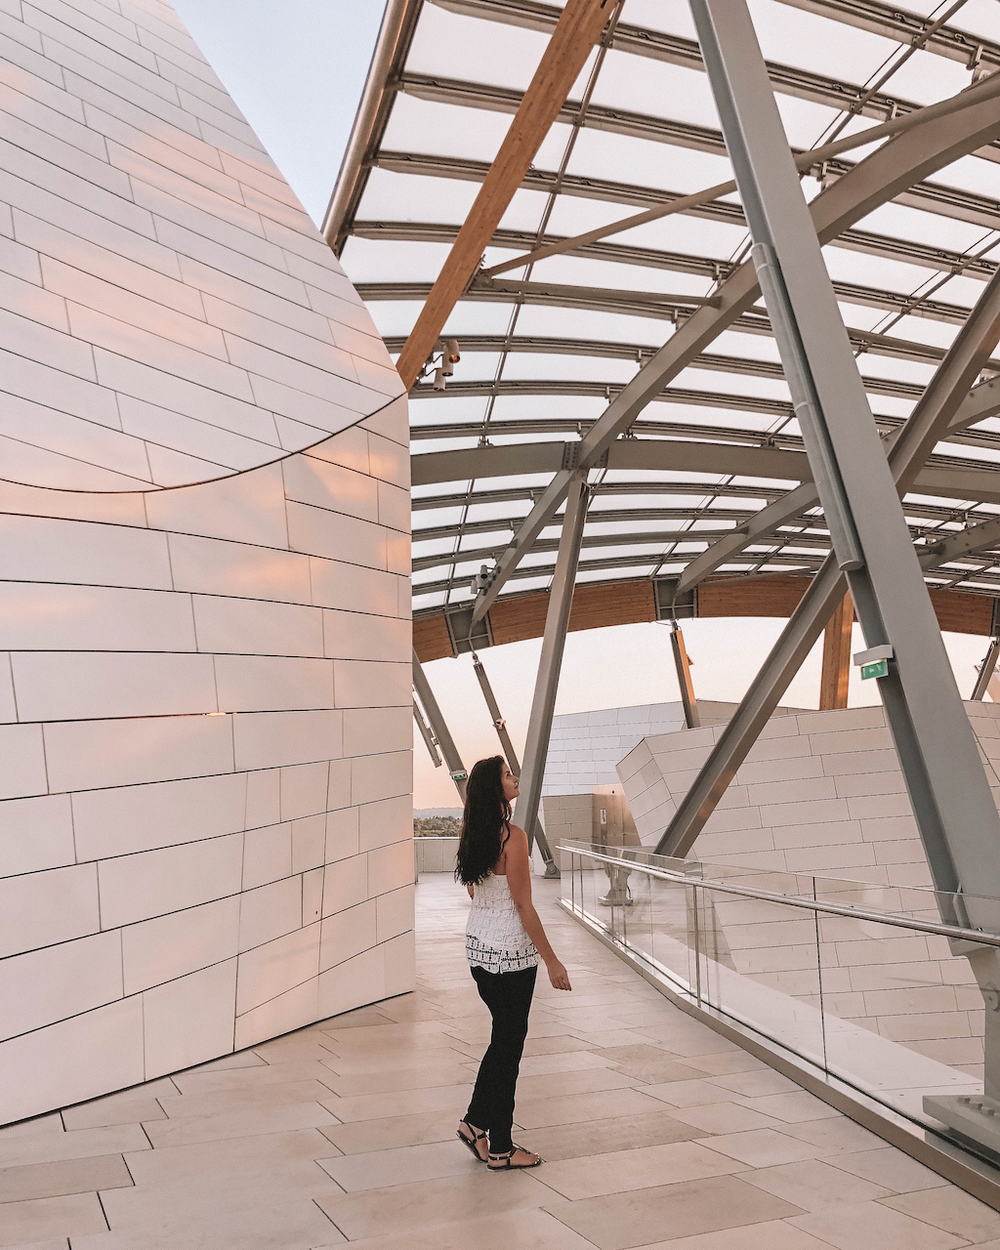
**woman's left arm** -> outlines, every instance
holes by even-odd
[[[531,896],[530,861],[526,833],[518,826],[511,826],[510,836],[507,842],[505,868],[510,893],[526,933],[535,946],[546,966],[551,984],[557,989],[571,990],[568,973],[553,951],[533,904]]]

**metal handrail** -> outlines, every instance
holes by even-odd
[[[559,849],[619,867],[626,863],[632,871],[637,869],[652,877],[681,884],[800,908],[806,910],[878,923],[996,947],[1000,947],[1000,936],[973,929],[870,911],[850,906],[750,889],[697,878],[633,860],[601,854],[581,844],[575,845],[569,842],[560,842]]]

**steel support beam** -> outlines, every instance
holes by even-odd
[[[485,668],[477,653],[473,651],[472,655],[474,670],[509,767],[516,776],[520,776],[521,768],[515,749],[506,728],[506,723],[501,713]],[[531,832],[546,865],[546,877],[555,877],[559,876],[546,836],[537,815]]]
[[[386,6],[361,99],[336,182],[322,225],[323,236],[336,255],[340,255],[369,175],[374,157],[386,128],[398,88],[394,77],[405,60],[424,0],[387,0]]]
[[[907,44],[923,39],[933,21],[868,0],[786,0],[784,2],[882,34],[891,40]],[[614,50],[689,68],[703,69],[701,53],[697,42],[652,28],[619,22],[610,45]],[[838,109],[847,107],[864,94],[864,88],[851,83],[829,78],[795,67],[768,62],[767,67],[773,90]],[[556,22],[559,8],[536,0],[432,0],[436,4],[451,11],[548,33]],[[1000,45],[945,25],[936,29],[925,42],[926,50],[969,65],[978,52],[985,66],[1000,67]],[[878,92],[864,103],[863,116],[893,116],[901,108],[916,107]]]
[[[1000,654],[1000,638],[992,638],[991,642],[976,681],[971,697],[972,701],[982,701],[989,687],[995,671]]]
[[[586,472],[574,474],[568,495],[555,573],[550,589],[545,626],[530,715],[521,774],[522,790],[515,809],[515,819],[528,834],[530,840],[538,813],[555,704],[589,497]]]
[[[1000,119],[994,98],[984,99],[974,87],[966,93],[968,106],[946,117],[938,118],[896,136],[814,199],[808,209],[820,244],[826,243],[901,190],[1000,135]],[[761,292],[752,265],[748,260],[719,289],[720,307],[697,310],[637,374],[589,430],[581,443],[577,465],[588,468],[595,463],[657,393],[719,335],[751,308]],[[476,620],[484,616],[509,576],[566,496],[572,474],[566,470],[555,476],[497,564],[490,586],[477,597],[474,613]]]
[[[675,667],[687,728],[699,728],[701,723],[695,692],[690,670],[690,660],[686,650],[682,630],[675,620],[670,623],[670,638]]]
[[[731,0],[691,0],[754,236],[774,249],[761,260],[773,263],[772,302],[786,301],[789,321],[778,334],[782,358],[806,426],[811,412],[821,414],[809,456],[826,465],[819,489],[826,513],[839,508],[839,533],[834,522],[835,554],[828,558],[661,840],[660,853],[685,854],[756,737],[844,591],[838,564],[847,566],[851,590],[869,647],[889,642],[895,650],[889,675],[879,683],[935,881],[940,890],[958,890],[963,882],[1000,897],[1000,857],[993,857],[988,840],[1000,825],[895,494],[910,488],[918,469],[962,402],[982,347],[970,318],[889,454],[891,473],[876,435],[816,242],[808,227],[794,170],[781,150],[782,129],[760,66],[746,52],[757,45],[745,6]],[[971,827],[988,842],[974,851],[991,863],[987,869],[974,870],[966,837]]]
[[[763,447],[736,446],[714,443],[631,438],[619,440],[608,449],[606,467],[617,470],[662,470],[709,475],[733,475],[797,481],[811,481],[812,472],[804,452]],[[411,456],[412,482],[420,485],[559,471],[560,464],[571,463],[580,445],[552,440],[544,442],[457,449]],[[946,499],[1000,503],[1000,481],[995,470],[968,466],[968,460],[949,462],[937,454],[919,473],[909,489]],[[558,504],[539,526],[539,531],[551,523]]]
[[[609,16],[612,0],[568,0],[505,137],[396,365],[407,391],[412,386],[476,268],[485,249],[570,92]]]
[[[874,0],[780,0],[787,5],[820,15],[878,35],[905,46],[921,39],[935,20],[930,18]],[[936,29],[924,45],[927,52],[951,59],[971,68],[978,48],[982,47],[984,60],[990,65],[1000,67],[1000,45],[993,41],[983,40],[967,32],[947,25]]]
[[[591,246],[609,237],[671,215],[703,206],[735,191],[737,183],[730,181],[667,202],[617,221],[565,239],[546,240],[526,254],[493,266],[485,271],[490,277],[560,254],[586,254]],[[799,172],[804,172],[847,151],[918,125],[929,116],[942,116],[958,107],[957,96],[929,107],[937,111],[931,114],[919,108],[897,116],[892,109],[889,121],[794,156],[795,164]]]
[[[442,760],[437,748],[437,742],[415,699],[413,699],[413,715],[419,731],[435,768],[442,766]]]
[[[780,350],[816,474],[835,549],[812,585],[824,587],[834,599],[845,570],[868,646],[891,649],[887,674],[879,679],[880,691],[943,916],[996,929],[1000,881],[1000,823],[971,727],[961,702],[894,488],[907,486],[901,447],[914,467],[924,461],[937,431],[927,405],[915,414],[893,448],[899,473],[890,473],[875,431],[816,240],[812,232],[746,7],[735,0],[691,0],[691,6],[755,244],[754,255],[765,284]],[[969,954],[970,964],[986,998],[985,1087],[987,1099],[1000,1098],[1000,1012],[988,1009],[997,996],[1000,959],[991,948]],[[688,802],[712,773],[710,756],[657,850],[676,855],[678,835],[691,814]],[[937,1118],[954,1123],[947,1098],[934,1097],[925,1104]],[[983,1118],[984,1132],[1000,1106],[997,1101]],[[993,1130],[989,1140],[1000,1146],[1000,1134]]]
[[[467,772],[415,650],[412,657],[413,683],[417,696],[426,716],[436,744],[440,749],[460,797],[464,806],[466,791]]]
[[[848,694],[851,663],[851,641],[854,616],[853,602],[849,593],[835,609],[825,628],[820,687],[819,711],[841,709],[848,707]]]

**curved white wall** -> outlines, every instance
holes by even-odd
[[[0,461],[4,478],[33,484],[98,491],[146,489],[209,480],[275,460],[371,414],[401,392],[400,381],[365,309],[330,251],[168,4],[153,0],[42,0],[3,5],[0,50],[1,171],[0,248]]]
[[[169,8],[155,0],[42,0],[9,16],[0,74],[5,137],[0,225],[0,320],[4,325],[0,406],[0,724],[0,1123],[18,1120],[206,1060],[413,986],[408,421],[400,383],[357,295]]]

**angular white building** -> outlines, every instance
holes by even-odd
[[[153,0],[4,5],[0,103],[5,112],[0,213],[0,596],[0,1124],[18,1120],[203,1061],[413,986],[408,421],[404,389],[357,293],[168,4]]]

